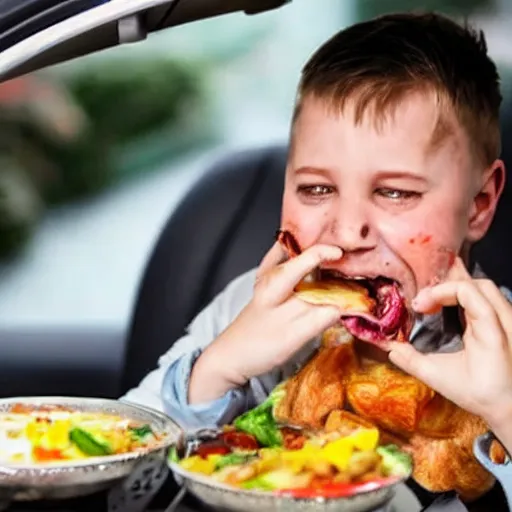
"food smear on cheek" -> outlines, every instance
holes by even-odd
[[[428,244],[432,241],[432,235],[418,235],[420,236],[410,238],[409,240],[409,244],[411,245],[415,245],[416,244],[420,246],[424,246]]]
[[[407,262],[420,279],[419,287],[432,286],[445,280],[449,271],[454,264],[457,253],[454,249],[448,247],[442,243],[438,243],[432,234],[418,233],[420,234],[410,237],[408,241]]]

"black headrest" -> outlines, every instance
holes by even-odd
[[[284,145],[230,155],[218,162],[197,183],[169,219],[154,249],[144,274],[139,290],[128,340],[123,390],[138,384],[141,378],[155,367],[159,356],[168,350],[174,341],[183,335],[186,327],[196,314],[209,302],[234,278],[257,265],[272,243],[279,225],[286,154]]]

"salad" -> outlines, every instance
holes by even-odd
[[[53,405],[36,406],[19,403],[13,405],[8,411],[0,413],[0,463],[15,464],[35,464],[82,460],[87,458],[113,455],[147,449],[158,441],[158,434],[153,431],[150,425],[139,422],[113,414],[78,411],[68,407]]]
[[[232,425],[223,428],[212,438],[195,442],[187,451],[185,456],[180,457],[176,449],[171,450],[171,460],[186,471],[209,477],[216,482],[240,489],[264,491],[306,498],[318,496],[327,497],[341,497],[372,490],[389,485],[410,475],[412,468],[412,458],[397,446],[380,444],[379,429],[355,427],[352,431],[315,432],[297,429],[277,424],[272,413],[273,405],[280,395],[279,388],[261,405],[237,418]]]

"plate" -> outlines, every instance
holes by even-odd
[[[78,497],[111,488],[136,470],[139,465],[147,465],[150,460],[155,470],[161,469],[167,459],[170,447],[179,437],[181,430],[176,423],[164,414],[149,408],[113,400],[96,398],[54,397],[18,397],[0,400],[0,412],[7,412],[14,403],[39,406],[44,405],[55,405],[68,407],[76,411],[109,413],[149,424],[153,430],[160,435],[160,440],[149,448],[127,453],[90,458],[77,461],[52,462],[34,465],[0,464],[0,500],[7,501],[51,500]]]

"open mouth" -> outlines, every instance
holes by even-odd
[[[367,296],[367,310],[353,310],[349,308],[340,311],[342,325],[355,337],[363,341],[378,344],[388,340],[407,341],[412,327],[412,316],[406,305],[399,283],[387,277],[379,276],[369,278],[364,276],[352,277],[346,277],[339,272],[328,270],[321,270],[318,275],[319,282],[328,282],[343,289],[347,286]]]
[[[378,345],[382,345],[385,341],[408,341],[413,323],[413,316],[407,307],[398,282],[385,276],[348,276],[335,270],[325,269],[319,269],[303,280],[296,288],[296,294],[305,301],[313,304],[334,305],[340,309],[340,322],[347,330],[351,334],[357,339]],[[290,257],[298,256],[302,251],[296,239],[289,231],[281,230],[277,232],[277,239],[287,251]]]

